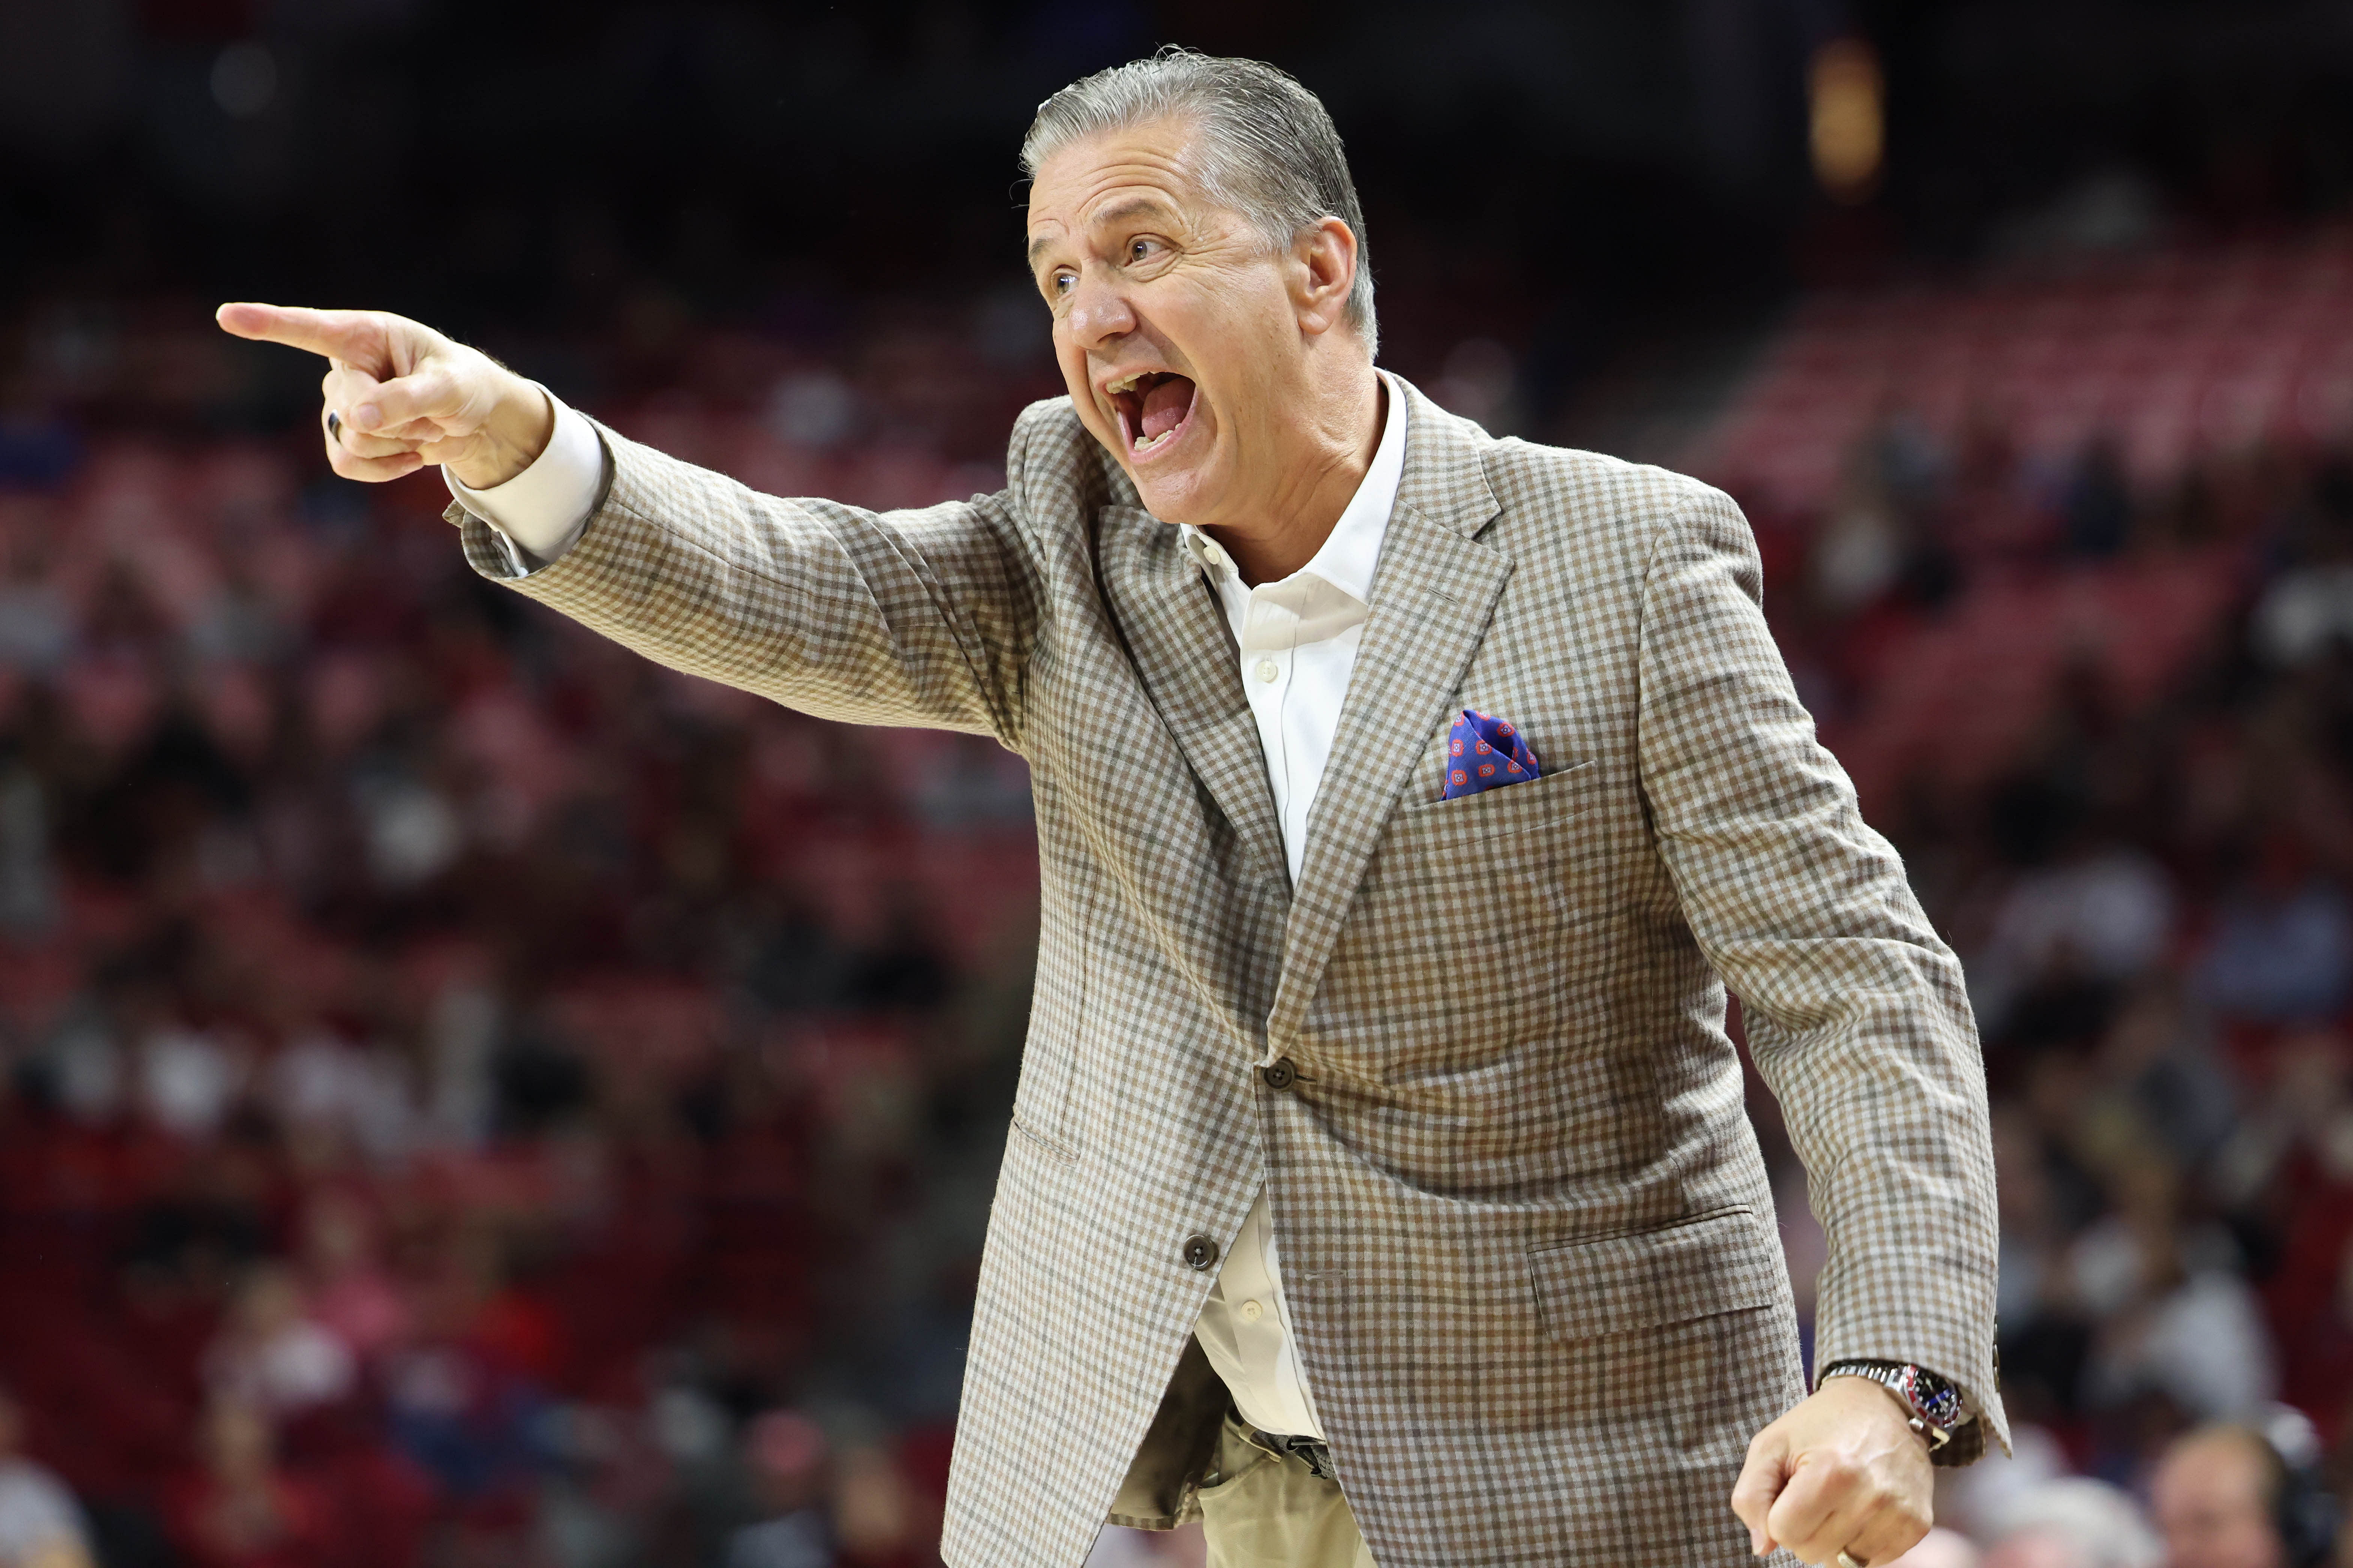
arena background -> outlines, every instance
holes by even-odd
[[[1071,78],[1171,41],[1275,59],[1326,98],[1360,179],[1388,365],[1493,430],[1689,467],[1744,501],[1767,557],[1767,606],[1808,700],[1969,971],[1988,1047],[2003,1207],[2002,1355],[2020,1454],[1947,1488],[1944,1516],[1989,1557],[2068,1568],[2158,1562],[2138,1500],[2163,1446],[2200,1421],[2252,1419],[2333,1486],[2353,1478],[2353,8],[2340,4],[1679,0],[854,5],[441,4],[422,0],[15,0],[0,5],[0,1556],[47,1475],[72,1489],[103,1565],[923,1565],[935,1535],[976,1256],[1015,1074],[1036,930],[1035,847],[1021,764],[981,740],[829,727],[643,664],[465,572],[432,473],[373,491],[332,479],[317,448],[314,363],[216,332],[220,299],[393,308],[474,341],[629,433],[770,489],[898,506],[994,488],[1014,412],[1060,387],[1018,252],[1016,142],[1036,101]],[[1757,1098],[1801,1300],[1821,1247],[1768,1098]],[[1111,1534],[1099,1562],[1198,1561],[1198,1542]]]

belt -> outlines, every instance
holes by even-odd
[[[1317,1479],[1334,1479],[1335,1471],[1327,1441],[1303,1436],[1274,1434],[1250,1427],[1248,1434],[1255,1444],[1278,1455],[1301,1459]]]

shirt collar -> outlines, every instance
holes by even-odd
[[[1383,431],[1367,472],[1321,548],[1293,577],[1306,574],[1317,577],[1367,606],[1380,551],[1402,480],[1408,420],[1401,386],[1385,372],[1377,371],[1387,389]],[[1183,545],[1214,581],[1232,571],[1229,558],[1198,527],[1181,524]]]

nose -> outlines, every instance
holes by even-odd
[[[1073,295],[1064,316],[1065,327],[1075,345],[1082,349],[1097,348],[1134,330],[1137,321],[1123,289],[1092,268],[1083,269],[1073,288]]]

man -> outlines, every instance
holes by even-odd
[[[1001,494],[893,515],[761,496],[592,426],[517,375],[415,323],[379,314],[225,306],[228,330],[326,353],[327,453],[339,474],[384,479],[441,463],[474,566],[657,658],[824,716],[992,733],[1031,765],[1044,889],[1038,991],[979,1290],[943,1552],[959,1568],[1077,1564],[1103,1521],[1155,1529],[1202,1516],[1214,1563],[1453,1568],[1521,1563],[1722,1563],[1779,1545],[1811,1562],[1894,1559],[1927,1528],[1930,1447],[1962,1458],[2003,1431],[1990,1362],[1996,1235],[1981,1073],[1960,975],[1799,705],[1759,613],[1754,542],[1725,497],[1665,472],[1491,437],[1375,367],[1376,323],[1358,204],[1336,133],[1314,97],[1269,66],[1168,52],[1081,80],[1042,104],[1027,140],[1029,259],[1070,391],[1017,423]],[[1751,1047],[1785,1105],[1831,1242],[1818,1343],[1852,1372],[1805,1394],[1765,1172],[1746,1118],[1719,973],[1745,997]]]
[[[2132,1497],[2116,1487],[2087,1477],[2063,1476],[2040,1484],[1993,1509],[1987,1521],[1992,1528],[1984,1568],[2159,1568],[2165,1553]]]
[[[2243,1426],[2222,1424],[2198,1428],[2179,1439],[2167,1450],[2150,1479],[2149,1498],[2155,1522],[2164,1538],[2166,1568],[2315,1568],[2330,1560],[2335,1511],[2325,1491],[2294,1475],[2272,1443],[2258,1431]]]

